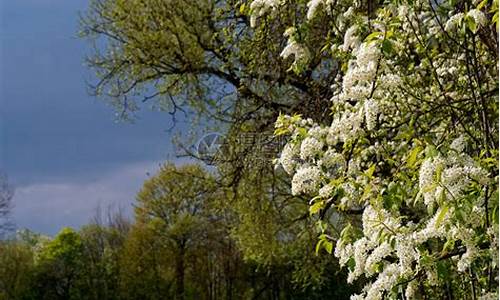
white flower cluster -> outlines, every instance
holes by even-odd
[[[280,0],[255,0],[251,3],[250,7],[251,11],[250,19],[250,23],[251,27],[255,27],[257,24],[257,19],[262,16],[269,12],[271,12],[278,8],[281,2]]]
[[[484,26],[483,27],[487,25],[488,21],[486,17],[483,12],[477,9],[471,9],[467,14],[467,16],[472,17],[477,25],[482,26]]]
[[[453,212],[453,209],[446,211],[442,208],[439,208],[435,214],[428,220],[425,227],[421,230],[412,233],[410,240],[417,244],[421,244],[425,242],[430,239],[435,238],[443,237],[447,235],[446,227],[449,223]]]
[[[499,265],[499,227],[497,226],[493,226],[489,228],[488,227],[487,231],[489,238],[491,242],[490,251],[490,255],[493,259],[493,267],[498,267]]]
[[[383,242],[380,246],[373,250],[371,254],[368,257],[366,261],[366,275],[371,276],[377,272],[377,264],[381,262],[383,258],[384,258],[388,256],[392,253],[392,248],[388,242]]]
[[[349,67],[343,79],[342,88],[342,92],[337,97],[333,99],[336,102],[350,100],[363,100],[369,98],[372,91],[376,73],[380,51],[377,44],[373,43],[362,43],[352,52],[356,55],[356,59],[349,62]],[[350,34],[349,30],[346,35]],[[351,46],[351,42],[347,43]]]
[[[451,237],[462,241],[466,248],[466,252],[461,256],[457,263],[457,268],[459,272],[464,272],[468,270],[473,261],[477,258],[479,254],[479,250],[476,245],[474,240],[475,236],[475,232],[472,228],[468,228],[460,225],[454,225],[449,232]]]
[[[399,221],[390,214],[387,210],[380,208],[376,208],[371,205],[367,205],[364,210],[362,218],[363,224],[363,232],[365,236],[368,236],[375,240],[379,237],[380,233],[383,231],[397,232],[400,227]]]
[[[366,260],[368,255],[368,252],[372,250],[376,246],[376,242],[375,242],[370,239],[366,237],[362,237],[362,238],[356,241],[352,246],[354,251],[353,256],[355,263],[354,270],[350,270],[347,281],[351,283],[360,276],[364,273],[365,269]]]
[[[325,199],[329,198],[332,194],[335,188],[333,185],[329,184],[328,184],[324,186],[318,191],[318,196],[324,199]]]
[[[444,158],[439,156],[434,158],[429,158],[424,161],[420,169],[419,182],[419,186],[425,202],[426,206],[445,199],[457,199],[463,196],[463,192],[468,188],[473,180],[483,185],[487,183],[489,179],[487,172],[476,164],[468,155],[460,153],[451,153],[448,157]],[[463,147],[461,140],[452,143],[452,147],[459,149]]]
[[[338,258],[339,258],[339,262],[340,266],[345,266],[350,258],[351,257],[352,257],[354,253],[352,244],[347,243],[341,240],[337,241],[336,246],[334,251],[334,255]]]
[[[321,178],[321,171],[316,167],[304,166],[299,168],[293,177],[292,182],[292,194],[297,195],[302,193],[307,194],[311,194],[317,191]]]
[[[320,7],[322,7],[322,6],[326,8],[333,4],[334,1],[332,0],[312,0],[307,3],[308,8],[307,15],[307,19],[309,20],[313,19]]]
[[[346,162],[344,157],[342,154],[338,153],[333,149],[329,149],[324,153],[322,158],[318,161],[318,165],[321,166],[329,177],[336,177],[344,172],[346,168]]]
[[[284,36],[288,38],[287,44],[280,54],[283,59],[287,59],[289,57],[293,55],[294,57],[294,61],[293,65],[296,66],[307,64],[310,58],[310,53],[307,47],[296,40],[295,35],[295,28],[291,27],[285,31]]]
[[[344,191],[344,195],[340,200],[340,207],[344,208],[348,208],[359,209],[361,208],[359,201],[358,201],[361,196],[360,192],[353,184],[349,182],[346,182],[341,185]]]
[[[451,16],[445,25],[445,29],[447,32],[451,32],[455,30],[462,22],[466,16],[471,18],[475,21],[474,22],[477,27],[482,27],[487,26],[488,22],[488,20],[484,13],[481,10],[477,9],[473,9],[466,13],[468,14],[461,13],[461,12]]]
[[[464,150],[466,146],[466,140],[464,135],[460,135],[458,138],[454,139],[450,145],[450,149],[451,149],[459,153],[462,153]]]
[[[464,15],[463,13],[458,13],[456,14],[451,16],[448,20],[445,25],[445,30],[448,32],[450,32],[456,29],[457,27],[463,19]]]
[[[334,145],[340,142],[347,142],[353,140],[358,137],[364,132],[361,126],[363,121],[363,114],[361,110],[359,111],[347,111],[341,115],[336,116],[335,115],[328,132],[327,141],[328,145]]]
[[[413,262],[418,261],[420,257],[420,253],[416,249],[416,243],[414,239],[410,236],[399,235],[396,239],[396,247],[395,245],[396,255],[399,259],[399,263],[400,273],[404,276],[410,276],[413,271],[413,265],[412,267]]]
[[[436,67],[428,60],[424,58],[409,70],[402,70],[398,64],[387,59],[385,47],[383,54],[380,41],[362,42],[366,28],[358,18],[353,22],[344,20],[339,29],[344,32],[343,44],[331,46],[344,64],[332,87],[332,124],[323,126],[300,120],[288,129],[293,141],[286,145],[279,160],[285,171],[292,176],[292,191],[293,195],[304,194],[334,201],[334,207],[340,211],[362,209],[362,231],[355,231],[354,236],[342,237],[336,242],[334,254],[342,265],[349,268],[348,281],[352,282],[364,275],[370,281],[359,295],[353,295],[351,299],[381,299],[395,291],[396,283],[406,282],[398,292],[398,296],[404,293],[407,299],[413,299],[419,293],[418,280],[425,280],[429,286],[438,286],[441,280],[435,266],[428,261],[440,256],[429,249],[435,245],[440,249],[447,242],[453,242],[451,248],[459,245],[466,251],[452,259],[454,271],[466,272],[485,253],[496,258],[493,265],[498,266],[498,249],[482,250],[477,243],[481,234],[497,247],[498,243],[498,228],[489,228],[486,235],[483,222],[486,218],[483,197],[471,196],[473,192],[484,193],[484,186],[491,183],[488,173],[465,150],[471,150],[464,135],[448,142],[459,130],[450,132],[450,124],[446,121],[431,126],[435,147],[430,146],[411,163],[407,163],[409,151],[415,147],[413,138],[401,137],[407,128],[399,131],[397,124],[407,122],[412,115],[397,105],[417,108],[446,97],[462,99],[459,91],[446,91],[445,96],[435,83],[421,89],[430,98],[415,99],[404,89],[412,80],[420,84],[432,66],[443,83],[447,80],[464,82],[463,55],[457,54],[450,58],[438,53],[434,56]],[[414,31],[417,27],[422,36],[429,35],[438,40],[444,34],[432,11],[415,11],[410,7],[401,5],[392,7],[392,11],[398,14],[402,24],[396,41],[391,41],[394,51],[402,51],[410,44],[418,44]],[[462,13],[452,15],[446,24],[446,31],[455,30],[466,17],[473,18],[477,26],[485,26],[484,14],[478,10],[470,10],[466,15]],[[285,33],[290,38],[282,56],[303,55],[294,40],[294,31]],[[328,2],[323,0],[308,1],[308,19],[313,18],[316,12]],[[389,28],[374,18],[370,26],[382,33]],[[395,174],[401,173],[407,167],[411,179],[400,180]],[[414,55],[411,50],[400,54],[404,59]],[[391,127],[391,133],[384,136],[384,126]],[[352,7],[340,19],[355,13]],[[463,220],[463,214],[478,216]],[[429,5],[426,1],[421,1],[422,6]],[[341,199],[333,199],[334,192]],[[418,273],[420,279],[413,280]],[[415,213],[406,214],[408,209]],[[285,122],[282,127],[290,126]]]
[[[486,293],[482,295],[477,299],[479,300],[498,300],[499,298],[499,297],[498,293],[490,292],[488,293]]]
[[[301,159],[305,161],[308,160],[314,160],[317,154],[321,153],[323,148],[324,144],[323,142],[313,137],[307,137],[302,141],[300,149],[300,155]]]
[[[356,34],[357,29],[357,25],[352,25],[347,31],[344,37],[344,44],[342,48],[345,52],[352,48],[352,53],[357,57],[350,61],[348,68],[343,78],[340,93],[335,94],[332,98],[333,103],[340,106],[349,107],[348,101],[355,101],[356,104],[351,108],[351,112],[346,112],[344,116],[351,120],[351,115],[357,116],[358,113],[362,114],[364,118],[366,129],[370,131],[376,128],[377,120],[379,113],[381,112],[380,99],[389,96],[389,90],[395,88],[400,84],[400,80],[398,76],[394,74],[378,74],[379,80],[376,77],[380,62],[380,46],[375,43],[360,43],[359,39]],[[355,124],[354,133],[356,133],[361,124],[364,119],[353,119],[349,123]],[[376,93],[376,81],[381,86],[377,87],[380,91]]]
[[[384,266],[382,271],[373,283],[366,286],[362,294],[353,296],[351,299],[380,299],[384,292],[390,291],[395,283],[401,276],[405,276],[411,273],[412,263],[420,257],[418,252],[415,248],[415,244],[410,242],[405,238],[398,234],[402,228],[398,220],[387,211],[380,208],[377,209],[369,205],[365,207],[362,220],[363,222],[363,232],[364,236],[356,241],[352,244],[347,244],[342,241],[338,241],[335,250],[335,256],[339,258],[341,265],[344,265],[353,256],[355,264],[354,269],[349,271],[348,280],[350,283],[364,273],[369,277],[377,273],[379,265]],[[379,242],[379,235],[385,232],[387,234],[397,234],[394,249],[388,241]],[[399,263],[389,263],[384,259],[389,256],[395,256],[399,259]]]
[[[281,155],[278,161],[278,162],[283,168],[287,174],[291,175],[293,174],[298,163],[299,149],[299,147],[295,144],[290,142],[285,145],[281,153]]]
[[[424,198],[424,203],[429,206],[435,200],[433,192],[436,180],[435,179],[435,175],[437,168],[443,166],[443,159],[439,158],[429,158],[425,160],[422,164],[420,168],[419,179],[419,187],[422,194]]]
[[[360,45],[361,43],[360,39],[357,34],[358,26],[356,25],[352,25],[354,26],[349,27],[344,36],[344,42],[341,48],[342,50],[346,52],[350,50],[351,49],[357,49]]]
[[[370,285],[366,292],[366,299],[383,299],[383,295],[386,291],[390,291],[400,277],[399,268],[397,264],[389,264],[384,267],[383,271],[379,274],[376,280]]]
[[[365,120],[367,129],[369,130],[373,130],[376,126],[377,116],[379,112],[379,107],[377,103],[372,99],[368,99],[364,104]]]

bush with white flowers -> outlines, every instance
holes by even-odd
[[[363,280],[366,287],[350,299],[488,299],[497,297],[498,285],[498,1],[424,0],[404,1],[387,1],[377,5],[361,1],[311,0],[307,5],[306,17],[285,32],[289,40],[282,54],[284,58],[295,56],[291,70],[299,74],[310,67],[310,53],[322,52],[337,62],[338,74],[332,85],[331,118],[325,122],[313,116],[281,115],[276,122],[276,134],[289,136],[289,140],[276,162],[291,176],[292,194],[309,196],[311,215],[317,219],[321,233],[317,249],[324,248],[335,255],[349,271],[348,281]],[[253,26],[262,18],[279,18],[279,10],[286,6],[299,5],[302,1],[260,1],[254,1]],[[311,46],[300,43],[314,27],[315,17],[319,14],[330,17],[329,33],[322,44]]]

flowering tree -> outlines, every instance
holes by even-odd
[[[254,0],[248,8],[251,24],[258,33],[264,31],[275,22],[289,22],[289,28],[283,34],[289,39],[280,56],[291,65],[289,72],[300,74],[312,69],[314,57],[329,57],[336,72],[329,111],[332,117],[319,123],[317,116],[281,115],[276,122],[276,135],[286,135],[290,137],[277,162],[292,178],[292,194],[309,196],[310,214],[317,218],[321,233],[317,247],[332,252],[349,271],[348,282],[362,279],[367,283],[362,291],[350,299],[433,298],[497,299],[498,289],[498,134],[498,1],[427,0],[373,1],[316,0],[310,1]],[[322,40],[311,39],[319,29],[323,31],[328,29]],[[295,18],[282,17],[291,10],[296,10]]]

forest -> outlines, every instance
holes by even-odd
[[[353,300],[410,299],[498,299],[499,272],[498,263],[498,161],[499,157],[498,0],[90,0],[79,21],[79,35],[94,51],[84,60],[97,79],[89,85],[91,94],[112,107],[120,121],[133,122],[138,110],[158,110],[174,121],[189,120],[190,126],[206,134],[221,134],[214,152],[207,151],[195,134],[182,134],[173,141],[187,161],[167,161],[145,181],[133,204],[133,217],[125,216],[120,209],[101,208],[87,225],[77,229],[64,228],[52,238],[29,230],[19,230],[0,241],[0,300],[7,299],[271,299],[349,299]],[[7,182],[0,184],[0,220],[12,195]]]

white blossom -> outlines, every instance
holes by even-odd
[[[436,201],[441,200],[443,196],[447,199],[458,199],[462,197],[464,192],[470,185],[472,179],[481,184],[486,184],[489,180],[487,172],[476,164],[468,155],[461,153],[451,153],[446,157],[427,158],[421,165],[419,176],[419,187],[424,199],[425,205],[430,205]],[[459,150],[462,146],[460,140],[455,140],[451,146]],[[438,168],[441,172],[437,173]]]
[[[348,51],[349,49],[353,49],[358,48],[361,42],[359,38],[356,34],[358,29],[358,25],[354,25],[350,27],[349,27],[344,36],[344,42],[342,46],[342,50],[344,51]]]
[[[448,33],[449,32],[455,29],[459,23],[460,22],[461,22],[464,16],[464,14],[462,13],[457,13],[449,18],[445,25],[445,29]]]
[[[364,273],[366,260],[368,251],[372,250],[376,244],[372,241],[366,238],[365,236],[358,240],[353,244],[355,267],[353,271],[349,272],[347,282],[351,283],[357,278]]]
[[[392,35],[381,11],[376,18],[367,18],[356,4],[349,5],[349,9],[336,17],[332,31],[338,36],[344,32],[343,41],[331,47],[335,59],[341,63],[341,71],[332,76],[331,121],[330,127],[303,120],[297,123],[294,154],[287,153],[290,174],[296,172],[292,180],[292,194],[306,193],[315,199],[330,199],[336,188],[343,191],[334,204],[340,210],[363,209],[359,229],[342,235],[336,243],[334,254],[343,267],[349,262],[348,282],[352,282],[362,276],[368,281],[360,294],[352,295],[351,299],[380,299],[391,296],[398,286],[398,297],[405,295],[408,300],[420,297],[419,281],[424,280],[427,286],[440,286],[443,279],[438,277],[436,266],[427,260],[439,259],[443,244],[464,249],[464,253],[449,260],[454,271],[466,272],[472,266],[483,264],[483,256],[493,260],[493,266],[498,267],[498,229],[494,225],[485,232],[486,211],[484,205],[486,187],[495,181],[483,156],[478,156],[477,145],[469,144],[463,127],[470,126],[475,136],[482,133],[473,129],[474,123],[453,127],[449,118],[441,120],[430,113],[414,118],[419,123],[414,136],[406,137],[406,130],[411,126],[412,112],[404,107],[414,107],[418,113],[450,100],[466,107],[471,97],[463,87],[469,85],[466,64],[470,60],[457,44],[445,44],[458,52],[429,53],[428,58],[409,48],[424,43],[432,50],[444,37],[451,37],[466,17],[468,22],[473,19],[477,26],[487,26],[488,21],[482,11],[473,9],[465,13],[457,13],[456,8],[442,6],[439,13],[448,11],[449,19],[446,23],[446,33],[442,32],[441,24],[427,2],[417,0],[419,9],[414,5],[390,4],[384,12],[392,18],[397,15],[401,24],[397,35]],[[393,47],[389,56],[381,40],[362,42],[368,31],[387,33]],[[413,164],[404,164],[409,150],[414,147],[415,139],[426,149],[424,158],[415,160]],[[285,34],[289,39],[284,57],[295,54],[296,64],[299,43],[295,44],[297,35],[292,29]],[[311,19],[329,2],[325,0],[312,0],[307,2],[307,19]],[[479,241],[486,239],[491,243],[490,249],[479,249]],[[378,171],[369,177],[366,172],[374,162]],[[478,65],[488,61],[488,55],[477,55]],[[435,71],[440,83],[429,79],[429,70]],[[393,128],[395,134],[378,134],[385,128]],[[399,57],[412,64],[403,64],[391,57]],[[480,73],[486,82],[492,75]],[[408,210],[415,210],[415,214],[407,214]],[[414,281],[416,274],[424,276]],[[419,129],[426,136],[421,138]],[[477,48],[479,54],[485,49]],[[334,8],[341,12],[343,7]],[[416,171],[414,165],[421,165]]]
[[[345,265],[353,254],[355,253],[351,244],[347,244],[342,241],[337,241],[335,249],[334,254],[335,257],[339,258],[339,263],[341,266],[345,266]]]
[[[366,125],[368,130],[373,130],[375,127],[377,119],[377,115],[379,110],[378,104],[372,99],[369,99],[365,102],[364,106],[365,114]]]
[[[426,271],[427,283],[432,286],[437,286],[439,285],[439,281],[437,271],[433,269],[429,269],[427,270]]]
[[[409,282],[405,290],[405,295],[406,299],[414,299],[415,297],[416,292],[418,287],[417,282],[416,280],[413,280]]]
[[[384,74],[380,76],[379,84],[380,83],[384,88],[388,88],[393,89],[401,85],[402,82],[400,76],[399,76],[395,74]]]
[[[420,244],[432,238],[443,237],[447,234],[446,230],[446,226],[449,222],[454,209],[452,208],[448,209],[445,213],[441,214],[444,208],[439,208],[430,220],[427,221],[425,228],[412,234],[412,239],[416,242],[414,243]],[[437,221],[440,220],[440,222]]]
[[[403,20],[409,15],[409,7],[406,5],[399,5],[398,10],[398,17]]]
[[[478,255],[478,251],[476,247],[468,247],[466,251],[460,258],[457,264],[457,268],[459,272],[465,272],[470,266],[477,256]]]
[[[309,59],[310,54],[307,48],[301,44],[294,40],[289,40],[288,44],[286,46],[281,53],[280,56],[285,59],[293,55],[295,59],[295,63],[303,62],[307,62]]]
[[[366,274],[369,276],[373,275],[377,270],[376,271],[376,266],[382,259],[391,254],[392,250],[391,245],[387,242],[383,242],[383,243],[373,250],[371,254],[369,256],[366,261]]]
[[[319,190],[318,195],[322,198],[329,198],[332,194],[335,188],[333,185],[329,184],[324,186]]]
[[[489,236],[491,245],[490,248],[490,255],[493,259],[493,267],[498,267],[499,265],[499,242],[498,244],[499,238],[499,230],[498,226],[494,225],[487,229],[487,232]]]
[[[346,18],[351,18],[354,14],[354,8],[353,6],[349,6],[348,10],[343,13],[343,17]]]
[[[348,69],[343,79],[342,88],[342,92],[332,100],[337,101],[345,101],[351,99],[359,100],[366,99],[370,96],[373,89],[373,82],[375,78],[378,63],[378,59],[380,55],[380,51],[378,47],[375,43],[361,43],[355,52],[356,59],[350,61]]]
[[[483,295],[479,296],[478,300],[498,300],[499,298],[498,293],[494,292],[488,292],[490,293],[481,294]]]
[[[280,4],[280,0],[253,0],[250,6],[251,12],[250,19],[250,23],[251,27],[255,27],[257,24],[257,19],[270,11],[272,11],[276,9]]]
[[[308,8],[307,15],[307,19],[309,20],[313,19],[319,9],[319,8],[323,6],[325,8],[331,5],[334,2],[331,0],[312,0],[307,3]],[[327,9],[327,13],[329,12]]]
[[[317,154],[321,152],[324,145],[323,142],[322,142],[317,139],[313,137],[307,137],[302,141],[300,149],[300,156],[302,160],[306,160],[313,159]]]
[[[326,151],[321,159],[318,163],[318,165],[326,169],[330,175],[331,176],[333,177],[340,174],[345,170],[346,166],[346,162],[344,157],[342,154],[338,153],[333,149],[330,149]]]
[[[299,148],[296,144],[289,142],[284,147],[281,153],[281,155],[279,159],[279,162],[282,166],[285,171],[286,172],[290,175],[292,175],[298,163]]]
[[[465,137],[464,135],[460,135],[459,137],[453,140],[450,146],[450,148],[460,153],[464,151],[466,145],[465,141]]]
[[[362,111],[358,112],[348,112],[340,116],[334,118],[329,129],[327,139],[327,143],[330,145],[334,145],[340,142],[346,142],[355,138],[359,136],[363,131],[361,127],[362,122],[364,118]]]
[[[401,275],[411,275],[413,268],[412,264],[420,259],[420,254],[416,248],[414,241],[410,237],[402,236],[398,236],[396,239],[396,254],[399,260],[399,266]]]
[[[328,134],[328,130],[327,128],[316,125],[316,126],[311,127],[308,132],[308,136],[316,138],[318,140],[323,140],[326,136]]]
[[[309,167],[305,166],[299,168],[293,177],[292,182],[292,194],[297,195],[303,193],[312,193],[317,191],[318,186],[321,179],[321,172],[318,168],[314,167]]]
[[[365,299],[363,295],[361,294],[355,294],[350,296],[350,300],[363,300]]]
[[[428,158],[422,163],[419,174],[419,187],[422,194],[424,198],[424,204],[429,205],[435,201],[435,196],[434,192],[433,187],[436,181],[434,177],[437,168],[443,163],[441,158]]]
[[[385,266],[383,270],[379,275],[377,279],[371,286],[366,295],[366,299],[374,300],[377,299],[382,299],[383,292],[391,290],[397,281],[400,275],[399,270],[397,264],[390,264]]]
[[[363,224],[363,231],[364,235],[373,239],[377,238],[381,231],[389,231],[393,233],[397,232],[400,227],[398,220],[391,215],[387,210],[380,208],[375,208],[371,205],[367,205],[364,210],[362,218]]]
[[[340,201],[340,205],[347,208],[358,208],[358,204],[357,200],[359,197],[359,192],[351,183],[347,182],[348,183],[344,183],[340,186],[342,187],[344,191],[344,195],[341,199]]]
[[[307,3],[308,8],[307,15],[307,19],[309,20],[313,19],[316,13],[320,6],[324,4],[323,1],[324,0],[312,0]]]
[[[291,27],[285,31],[284,36],[288,38],[287,44],[280,54],[280,55],[284,60],[291,56],[294,56],[294,65],[298,65],[305,64],[309,61],[310,57],[310,53],[307,47],[301,43],[298,42],[295,37],[295,28]]]
[[[486,17],[483,12],[477,9],[471,9],[466,15],[472,17],[477,25],[483,26],[483,27],[487,25],[488,21]]]

